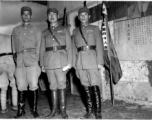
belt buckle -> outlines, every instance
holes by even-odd
[[[85,50],[89,50],[89,46],[84,47],[87,49]]]
[[[53,46],[53,51],[56,51],[57,49],[57,47],[55,46]]]

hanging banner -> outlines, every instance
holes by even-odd
[[[152,16],[149,16],[145,17],[139,18],[127,20],[124,21],[114,22],[114,42],[115,46],[118,56],[119,60],[151,60],[152,58]]]

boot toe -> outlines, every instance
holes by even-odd
[[[19,118],[25,116],[25,111],[20,112],[22,113],[17,113],[17,115],[12,118],[16,118],[14,119]]]
[[[52,113],[52,112],[44,118],[47,118],[45,119],[51,118],[57,115],[55,114],[57,113]]]
[[[94,118],[94,114],[92,113],[88,113],[86,114],[79,119],[85,119]]]
[[[16,106],[12,106],[11,110],[16,111],[18,110],[18,107]]]
[[[39,116],[40,115],[36,112],[32,112],[32,114],[34,118],[38,118]]]
[[[8,109],[4,109],[6,110],[1,110],[1,113],[4,114],[8,112]]]
[[[96,119],[102,119],[102,117],[101,113],[99,113],[95,115]]]

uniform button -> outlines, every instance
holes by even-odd
[[[54,40],[53,38],[52,40]]]
[[[26,33],[23,34],[26,35]]]
[[[26,27],[25,28],[26,30]]]

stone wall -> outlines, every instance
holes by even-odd
[[[123,72],[123,76],[122,77],[118,83],[119,84],[117,84],[113,86],[114,90],[114,97],[117,99],[119,99],[132,102],[137,102],[141,104],[151,104],[152,102],[152,80],[151,82],[152,62],[150,61],[120,61],[120,64]],[[109,80],[106,79],[104,83],[105,83],[105,90],[107,99],[110,99],[110,93]]]

